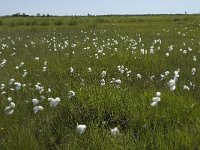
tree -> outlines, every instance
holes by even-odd
[[[16,14],[11,15],[15,17],[21,16],[20,15],[20,13],[16,13]]]

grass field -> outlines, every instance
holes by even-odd
[[[121,150],[130,149],[165,150],[169,149],[178,150],[200,150],[200,15],[167,15],[165,16],[134,16],[68,17],[14,17],[0,17],[0,150],[26,150],[85,149]],[[87,126],[82,135],[77,128],[77,124]]]

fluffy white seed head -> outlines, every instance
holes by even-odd
[[[43,107],[41,106],[35,106],[33,109],[35,115],[37,112],[44,110],[43,109]]]
[[[89,73],[92,72],[92,68],[89,67],[88,70]]]
[[[9,85],[13,84],[15,80],[14,79],[10,79],[9,84]]]
[[[196,72],[196,68],[192,68],[191,72],[193,76],[194,75],[195,75]]]
[[[5,84],[1,84],[0,89],[4,89],[5,88]]]
[[[40,101],[35,98],[33,99],[32,100],[33,105],[37,105],[39,102]]]
[[[51,101],[50,102],[50,107],[56,107],[60,101],[60,99],[61,98],[57,97],[54,99],[52,98],[47,100]]]
[[[161,95],[161,93],[160,92],[156,92],[156,97],[160,97]]]
[[[116,79],[118,80],[115,80],[115,82],[118,86],[119,85],[122,83],[120,79]]]
[[[68,99],[70,99],[75,96],[75,92],[71,90],[68,92]]]
[[[119,130],[116,126],[115,128],[110,129],[111,135],[118,135],[119,134]]]
[[[48,98],[48,101],[50,102],[55,99],[53,98]]]
[[[193,61],[197,61],[197,57],[195,55],[193,58]]]
[[[173,91],[176,89],[176,81],[173,79],[171,79],[168,83],[170,90]]]
[[[105,85],[105,81],[106,80],[102,79],[100,81],[101,86],[104,86]]]
[[[167,76],[171,73],[169,71],[165,71],[165,76]]]
[[[106,71],[102,71],[101,76],[103,78],[106,76],[107,72]]]
[[[120,88],[121,84],[122,83],[120,79],[116,79],[118,80],[115,80],[115,84],[117,88]]]
[[[10,105],[5,108],[5,113],[9,115],[10,115],[14,112],[15,104],[14,102],[10,102]]]
[[[153,97],[152,100],[154,102],[160,102],[160,97]]]
[[[73,73],[74,71],[73,67],[70,67],[70,73]]]
[[[158,104],[158,102],[152,102],[151,105],[152,107],[156,107]]]
[[[137,78],[141,79],[142,78],[141,74],[137,74]]]
[[[16,87],[15,86],[16,90],[22,89],[21,88],[21,83],[17,82],[14,83]]]
[[[188,90],[189,92],[190,88],[186,85],[184,85],[183,88],[184,90]]]
[[[10,102],[12,101],[12,97],[8,97],[7,99],[9,103]]]
[[[81,134],[83,134],[86,130],[87,126],[86,128],[86,125],[82,124],[83,125],[78,125],[77,123],[77,128],[76,128],[78,133]]]
[[[15,107],[15,103],[13,102],[11,102],[10,105],[13,110]]]
[[[5,111],[7,115],[9,115],[13,114],[14,110],[15,109],[10,109],[10,108],[6,110]]]

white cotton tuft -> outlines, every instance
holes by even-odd
[[[41,106],[35,106],[33,109],[35,115],[37,112],[44,110],[43,109],[43,107]]]
[[[68,92],[68,99],[70,99],[75,96],[75,92],[71,90]]]
[[[151,105],[152,107],[156,107],[158,104],[158,102],[152,102]]]
[[[36,105],[40,102],[35,98],[33,99],[32,100],[33,105]]]
[[[115,135],[114,136],[119,134],[119,130],[116,126],[115,128],[110,129],[111,135]]]
[[[77,128],[76,128],[78,133],[81,134],[83,134],[86,130],[87,126],[86,128],[86,125],[82,124],[83,125],[78,125],[77,123]]]

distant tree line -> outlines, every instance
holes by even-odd
[[[16,17],[28,17],[33,16],[35,15],[30,15],[23,13],[14,13],[16,14],[12,14],[11,16]],[[34,16],[41,17],[51,17],[54,15],[46,14],[42,14],[38,13]],[[7,16],[8,16],[8,15],[7,14]]]
[[[116,14],[100,15],[93,15],[88,13],[87,15],[63,15],[66,16],[77,17],[81,16],[79,17],[84,16],[93,17],[97,16],[101,17],[106,16],[106,17],[119,16],[160,16],[171,15],[169,16],[178,15],[199,15],[200,13],[189,14],[185,11],[184,13],[180,14]],[[11,15],[7,15],[4,17],[56,17],[57,15],[44,14],[38,13],[35,15],[30,15],[23,13],[16,13]]]

